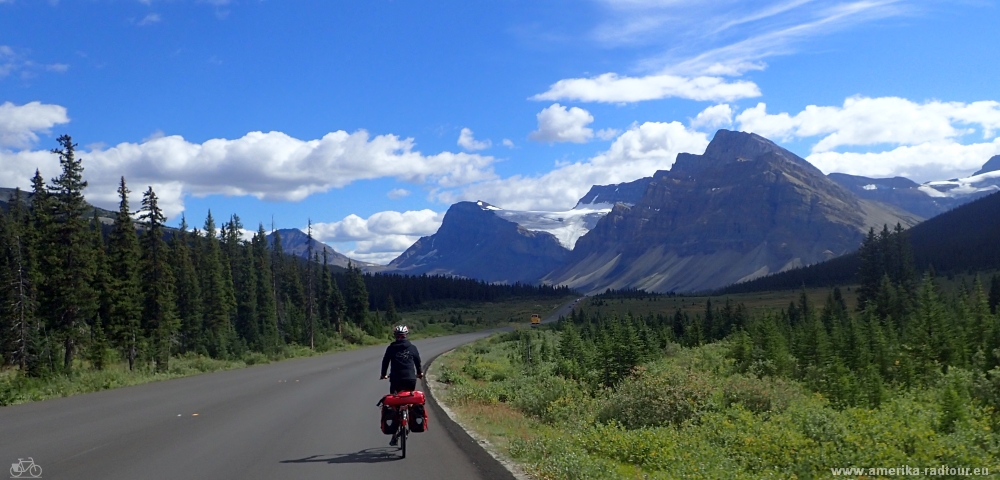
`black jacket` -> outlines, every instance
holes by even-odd
[[[391,362],[391,371],[389,378],[393,380],[416,380],[418,374],[422,375],[422,368],[419,353],[416,347],[406,339],[404,337],[393,342],[387,347],[382,361],[381,376],[385,376],[388,368]]]

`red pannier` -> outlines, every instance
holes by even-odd
[[[420,391],[406,391],[391,395],[393,394],[387,395],[382,399],[382,404],[391,406],[408,405],[424,405],[425,401],[424,393]]]

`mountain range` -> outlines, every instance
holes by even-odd
[[[971,177],[918,184],[906,178],[877,179],[836,173],[826,175],[798,156],[756,134],[719,130],[703,155],[679,154],[673,168],[633,181],[615,185],[596,185],[568,212],[508,211],[482,201],[453,204],[436,234],[424,237],[386,267],[373,267],[384,272],[441,274],[477,278],[493,282],[537,282],[569,286],[588,293],[619,288],[637,288],[658,292],[707,290],[838,257],[856,249],[868,228],[899,224],[907,227],[1000,189],[1000,156],[995,157]]]
[[[458,276],[499,283],[541,283],[568,286],[589,294],[607,289],[636,288],[656,292],[685,292],[715,289],[843,256],[857,248],[868,228],[899,224],[908,227],[1000,190],[1000,155],[992,157],[972,176],[919,184],[903,177],[873,178],[837,173],[826,175],[795,154],[756,134],[719,130],[702,155],[679,153],[671,169],[658,171],[648,177],[613,185],[595,185],[568,211],[510,211],[484,202],[460,202],[449,207],[437,233],[421,238],[387,266],[355,261],[313,238],[312,250],[322,258],[324,250],[332,266],[345,267],[351,262],[370,272]],[[280,233],[284,252],[305,258],[309,249],[308,236],[299,229],[282,229],[267,235],[270,243]],[[7,208],[15,190],[0,188],[0,208]],[[97,208],[98,216],[110,222],[115,213]]]

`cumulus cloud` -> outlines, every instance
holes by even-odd
[[[732,121],[733,110],[729,104],[720,104],[709,107],[698,113],[696,117],[691,122],[692,128],[707,128],[712,129],[724,126],[730,125]]]
[[[133,190],[144,190],[147,185],[154,186],[166,214],[173,217],[183,211],[184,195],[204,196],[218,194],[233,196],[249,195],[264,200],[299,201],[312,194],[345,186],[355,181],[387,177],[414,184],[427,184],[440,188],[450,188],[494,178],[492,157],[473,154],[445,152],[427,156],[414,149],[414,140],[390,135],[371,136],[364,130],[353,132],[336,131],[314,140],[300,140],[279,132],[252,132],[239,139],[212,139],[200,144],[189,142],[179,136],[155,137],[141,143],[122,143],[113,147],[77,152],[84,162],[85,174],[90,186],[86,192],[88,200],[102,206],[114,206],[117,202],[115,189],[122,174]],[[5,185],[26,187],[36,167],[48,178],[58,174],[58,162],[51,153],[26,150],[15,152],[0,149],[0,182]],[[42,126],[59,123],[61,117],[55,116],[46,121],[35,121],[30,128],[6,129],[8,137],[22,143]],[[11,125],[24,125],[25,121],[20,121]]]
[[[594,117],[587,111],[578,107],[568,108],[556,103],[536,114],[538,129],[528,134],[531,140],[542,142],[562,142],[585,143],[595,136],[593,130],[586,126],[594,121]]]
[[[1000,129],[1000,101],[980,101],[971,103],[931,101],[921,103],[898,97],[848,97],[841,106],[808,106],[798,113],[768,113],[764,102],[746,109],[735,118],[741,130],[754,132],[766,137],[787,141],[808,138],[817,138],[807,159],[826,172],[839,172],[870,176],[905,176],[917,181],[937,180],[967,175],[982,165],[993,153],[997,144],[995,137]],[[837,152],[833,150],[844,147],[876,147],[881,145],[893,146],[891,150],[863,152]],[[970,136],[987,141],[979,143],[967,143]]]
[[[595,135],[602,140],[610,140],[618,136],[621,132],[617,129],[609,128],[599,130]]]
[[[510,139],[504,138],[501,143],[505,147],[510,148],[514,148],[515,146],[514,142]]]
[[[679,152],[702,153],[708,143],[707,134],[686,128],[680,122],[647,122],[640,125],[633,125],[613,142],[609,149],[585,161],[564,165],[548,173],[538,176],[517,176],[480,182],[458,189],[440,189],[433,193],[434,198],[447,203],[481,199],[504,208],[520,210],[556,210],[572,208],[592,185],[626,182],[651,175],[657,170],[670,168]]]
[[[928,181],[964,177],[979,169],[990,157],[1000,154],[1000,137],[990,142],[963,144],[951,141],[926,142],[911,146],[901,146],[888,151],[859,153],[853,152],[824,152],[811,154],[806,159],[826,173],[838,172],[871,177],[884,177],[903,176],[921,183]]]
[[[48,133],[53,126],[69,122],[66,109],[60,105],[44,104],[37,101],[18,106],[8,101],[0,105],[0,147],[28,148],[38,141],[37,133]]]
[[[463,128],[458,139],[457,144],[467,151],[474,151],[483,150],[491,147],[491,140],[480,141],[476,140],[471,129],[467,128]]]
[[[560,80],[554,84],[545,92],[531,97],[532,100],[573,100],[587,102],[620,103],[629,103],[673,97],[704,101],[731,101],[743,98],[759,97],[761,93],[757,85],[749,81],[727,81],[717,76],[705,76],[689,77],[665,74],[636,77],[620,76],[615,73],[606,73],[595,77],[566,79]]]
[[[445,212],[426,210],[400,212],[392,211],[377,212],[366,219],[352,214],[337,222],[313,224],[314,236],[320,241],[332,244],[334,248],[348,256],[366,262],[386,264],[408,248],[421,237],[435,233],[441,224]]]
[[[392,199],[399,199],[408,196],[411,192],[405,189],[396,188],[392,190],[387,193],[387,196]]]
[[[1000,127],[1000,102],[984,101],[969,103],[932,101],[921,103],[898,97],[849,97],[841,107],[811,105],[795,115],[786,113],[768,114],[764,102],[743,111],[736,118],[742,129],[763,135],[788,139],[819,136],[823,137],[812,148],[814,153],[826,152],[842,146],[857,146],[881,144],[911,145],[957,138],[973,132],[977,126],[984,139],[992,138]]]

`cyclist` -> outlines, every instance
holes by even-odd
[[[386,379],[386,373],[391,363],[391,373],[389,374],[390,394],[394,394],[404,391],[413,391],[416,387],[416,380],[423,377],[421,361],[417,348],[407,340],[408,328],[404,325],[399,325],[394,328],[395,340],[386,349],[382,362],[380,379]],[[394,434],[390,442],[390,446],[395,446],[398,437]]]

